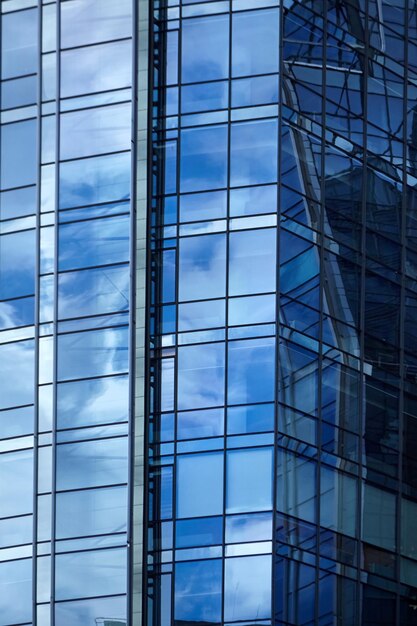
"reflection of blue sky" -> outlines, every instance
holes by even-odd
[[[226,517],[226,543],[240,543],[267,540],[272,539],[272,513],[260,513],[256,514],[251,514]]]
[[[32,403],[34,398],[34,342],[31,340],[1,345],[0,348],[0,379],[1,383],[0,402],[0,409]]]
[[[200,561],[176,564],[175,591],[175,620],[181,620],[193,622],[204,622],[219,623],[221,619],[222,563],[220,560]]]
[[[86,600],[58,603],[55,606],[55,616],[57,626],[86,626],[88,625],[95,626],[95,620],[99,617],[107,616],[109,618],[122,619],[126,619],[126,599],[123,595],[122,597],[104,598],[98,598]]]
[[[24,450],[15,452],[5,453],[0,455],[0,499],[1,505],[0,512],[2,517],[31,513],[33,508],[33,494],[32,490],[33,482],[33,450]]]
[[[1,49],[1,78],[6,79],[15,76],[36,73],[37,69],[37,56],[36,52],[37,32],[37,21],[36,16],[37,12],[36,8],[26,11],[14,12],[2,16]]]
[[[226,256],[226,240],[225,235],[209,235],[182,239],[180,246],[179,300],[192,300],[221,297],[225,295],[226,274],[225,270]]]
[[[4,302],[0,302],[0,329],[7,329],[22,326],[34,324],[34,298],[30,297]]]
[[[182,518],[218,515],[223,512],[223,452],[209,453],[182,455],[177,457],[177,515]]]
[[[63,4],[61,8],[61,44],[62,48],[72,47],[110,40],[120,39],[131,35],[132,27],[132,5],[130,0],[102,0],[98,3],[94,0],[74,0],[67,4]]]
[[[225,15],[183,20],[182,31],[182,82],[197,82],[203,80],[214,80],[228,77],[229,57],[228,53],[229,43],[229,15]]]
[[[230,234],[229,263],[229,295],[253,294],[271,291],[275,291],[276,277],[276,229],[263,229],[255,231],[243,231]]]
[[[131,80],[131,41],[123,41],[98,45],[61,52],[61,96],[66,97],[121,88],[130,86]]]
[[[228,513],[238,513],[249,511],[267,510],[272,508],[272,485],[273,463],[273,452],[271,448],[260,448],[258,449],[245,449],[229,451],[227,455],[227,486],[226,507]]]
[[[57,489],[62,490],[116,484],[122,484],[127,482],[127,458],[128,446],[126,437],[118,437],[116,438],[57,445]]]
[[[28,623],[32,618],[32,559],[24,559],[22,560],[12,561],[0,563],[0,606],[1,624],[7,624]]]
[[[57,420],[59,428],[72,428],[90,425],[112,423],[128,420],[128,376],[118,376],[59,384],[57,392]]]
[[[36,120],[27,120],[16,123],[1,125],[1,157],[0,161],[1,173],[1,188],[9,188],[33,184],[36,180]]]
[[[56,556],[56,600],[61,600],[73,598],[93,597],[99,595],[124,594],[126,590],[127,559],[125,549],[114,549],[110,550],[91,551],[83,553],[60,554]]]
[[[1,236],[0,241],[0,297],[5,299],[33,294],[35,287],[35,231],[30,230]]]
[[[205,437],[222,436],[224,428],[224,409],[210,409],[212,410],[179,412],[177,418],[177,435],[178,439],[188,439]]]
[[[224,405],[224,384],[225,348],[223,343],[183,347],[179,348],[178,361],[178,409],[185,409],[201,408]]]
[[[265,10],[236,13],[233,16],[232,39],[232,76],[240,76],[278,72],[279,64],[278,54],[279,48],[278,40],[279,30],[279,8]]]
[[[225,187],[227,178],[227,140],[228,134],[226,126],[214,126],[183,130],[181,134],[181,162],[180,166],[181,176],[180,184],[182,192],[193,191],[200,191]]]
[[[225,579],[225,620],[233,621],[238,620],[266,619],[271,617],[271,574],[272,560],[270,555],[260,555],[226,560]]]
[[[58,339],[58,380],[66,380],[127,372],[128,368],[128,327],[118,327],[100,330],[60,335]]]
[[[228,403],[233,404],[242,404],[272,401],[274,397],[275,385],[275,338],[263,338],[232,342],[228,346],[229,355],[228,364]]]
[[[101,268],[76,272],[67,272],[59,276],[59,288],[58,301],[59,319],[64,319],[87,315],[94,315],[122,311],[127,311],[129,303],[129,266]]]
[[[104,202],[120,200],[129,198],[130,192],[130,153],[123,153],[106,156],[96,157],[81,160],[62,163],[60,167],[60,209]]]
[[[277,157],[278,123],[276,119],[233,124],[231,130],[231,166],[230,174],[232,186],[252,185],[275,182],[277,178]]]

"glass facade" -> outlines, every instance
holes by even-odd
[[[133,238],[132,181],[132,146],[134,110],[133,3],[129,0],[42,0],[2,0],[1,5],[0,332],[0,625],[75,626],[127,624],[130,550],[130,467],[132,315],[131,245]]]
[[[415,435],[417,431],[416,352],[416,142],[417,18],[415,2],[406,0],[281,0],[163,0],[153,3],[154,68],[150,292],[151,296],[148,453],[147,626],[214,624],[313,626],[409,626],[417,624],[417,553],[415,549],[417,498]]]
[[[417,626],[417,236],[417,9],[415,0],[0,0],[0,626]]]

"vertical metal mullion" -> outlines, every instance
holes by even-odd
[[[133,577],[134,555],[134,522],[133,518],[134,510],[135,442],[135,397],[136,375],[136,239],[136,181],[137,139],[138,77],[138,9],[136,0],[131,0],[132,12],[132,49],[131,60],[132,64],[131,97],[131,155],[130,178],[130,222],[129,255],[130,292],[129,303],[129,352],[128,356],[129,370],[129,398],[128,445],[128,475],[127,534],[127,587],[126,592],[127,626],[133,624]]]
[[[279,415],[280,381],[280,334],[281,330],[280,319],[280,308],[281,304],[280,289],[280,252],[281,230],[281,171],[282,149],[282,107],[283,91],[282,87],[284,70],[284,11],[283,3],[279,3],[278,10],[279,25],[278,30],[278,47],[277,51],[278,57],[278,112],[277,135],[277,188],[276,192],[277,204],[276,253],[275,335],[274,417],[273,476],[272,480],[273,492],[272,500],[273,504],[272,517],[272,543],[271,566],[271,622],[275,624],[277,607],[276,586],[276,561],[277,543],[276,536],[277,516],[278,456]],[[282,596],[285,590],[281,590]]]
[[[56,6],[56,102],[55,113],[56,117],[55,124],[56,133],[55,142],[55,203],[54,212],[55,234],[54,282],[53,325],[53,408],[52,431],[52,477],[51,500],[51,626],[55,625],[55,575],[56,571],[55,560],[56,551],[55,547],[56,535],[56,514],[55,510],[56,500],[55,494],[56,490],[56,473],[57,465],[56,461],[57,443],[57,400],[58,348],[58,272],[59,266],[58,262],[59,250],[59,175],[60,153],[60,63],[61,48],[60,35],[61,30],[60,25],[61,4],[57,1]]]
[[[36,218],[35,243],[35,297],[34,320],[34,409],[33,470],[33,507],[32,588],[32,616],[33,626],[37,626],[37,568],[38,504],[38,442],[39,388],[39,330],[40,314],[39,310],[40,304],[40,244],[41,180],[42,146],[42,0],[38,0],[38,54],[37,107],[37,144],[36,148],[37,160]]]

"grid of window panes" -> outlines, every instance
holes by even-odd
[[[0,369],[2,383],[0,397],[0,625],[30,624],[41,626],[85,626],[98,623],[127,623],[129,424],[130,407],[129,364],[130,327],[129,323],[130,277],[132,98],[132,0],[42,0],[2,0],[1,5],[1,135],[0,274]]]
[[[152,305],[148,494],[148,625],[161,626],[209,623],[240,624],[410,626],[417,621],[417,553],[414,524],[417,515],[416,268],[415,214],[417,210],[417,16],[415,2],[406,0],[314,1],[240,0],[168,0],[154,3],[153,222],[151,280]]]

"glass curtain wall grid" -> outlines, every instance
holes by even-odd
[[[134,190],[135,114],[135,3],[130,0],[2,0],[1,5],[0,329],[0,625],[81,626],[129,624],[131,537],[131,467],[133,315],[131,269],[135,211],[131,201]]]
[[[147,500],[147,626],[239,624],[302,626],[409,626],[417,624],[417,493],[416,288],[417,28],[416,2],[408,0],[181,0],[153,1],[152,233],[149,286],[151,300]]]

